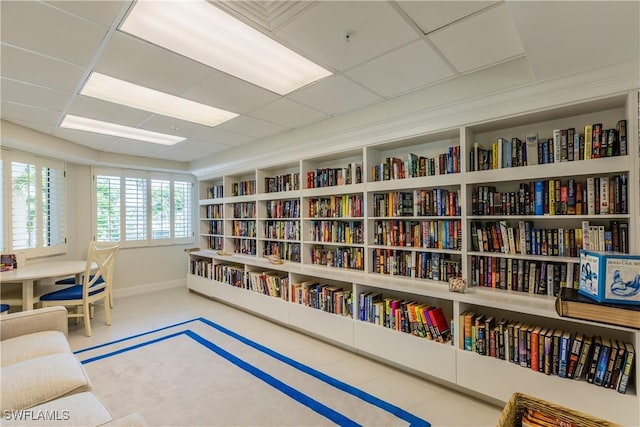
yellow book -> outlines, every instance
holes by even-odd
[[[593,158],[592,157],[592,125],[585,125],[584,132],[584,158],[585,160]]]
[[[555,181],[553,180],[549,180],[549,208],[548,206],[549,215],[556,215],[555,208]]]

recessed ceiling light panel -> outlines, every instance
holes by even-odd
[[[125,105],[130,107],[213,127],[238,116],[238,114],[230,112],[165,93],[111,77],[97,72],[92,72],[81,91],[80,94],[119,104]]]
[[[136,140],[165,145],[172,145],[186,139],[186,138],[178,136],[159,133],[116,124],[82,117],[73,115],[66,115],[60,126],[62,128],[84,131]]]
[[[310,61],[257,30],[233,17],[207,1],[199,0],[181,1],[177,2],[138,0],[134,5],[121,25],[120,30],[195,60],[282,95],[327,76],[332,73]]]

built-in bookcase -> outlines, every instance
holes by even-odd
[[[626,393],[549,373],[496,356],[499,325],[520,323],[518,331],[539,340],[543,330],[570,337],[597,337],[640,348],[640,333],[633,329],[557,316],[554,297],[562,286],[575,286],[578,280],[578,253],[581,248],[612,249],[633,254],[640,254],[640,154],[638,144],[638,96],[636,92],[476,122],[310,158],[255,170],[247,169],[201,181],[201,251],[190,252],[191,268],[186,282],[191,289],[326,340],[495,401],[505,402],[517,390],[626,425],[640,425],[640,402],[637,391],[640,370],[634,369]],[[454,338],[440,342],[422,337],[419,323],[412,330],[410,307],[438,307],[446,318]],[[385,323],[380,302],[395,300],[400,323]],[[593,128],[615,144],[593,156]],[[463,276],[469,285],[466,293],[448,292],[448,277]],[[477,341],[466,346],[465,326],[471,313]],[[222,228],[210,228],[220,205],[224,216]],[[213,199],[208,188],[223,184],[223,199]],[[324,295],[324,303],[309,303],[309,289]],[[207,243],[213,237],[223,237],[224,253]],[[617,139],[622,124],[626,124],[626,150]],[[264,255],[278,255],[285,262],[273,265]],[[267,278],[279,278],[279,286],[265,286]],[[235,192],[231,188],[249,188],[253,180],[256,190]],[[592,158],[585,154],[590,131]]]

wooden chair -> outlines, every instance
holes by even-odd
[[[54,306],[74,306],[78,309],[73,313],[69,312],[69,317],[84,318],[86,336],[92,336],[90,322],[92,305],[99,301],[104,299],[105,316],[107,325],[111,324],[110,300],[111,296],[111,287],[115,265],[116,255],[120,245],[113,244],[108,245],[91,242],[89,246],[86,269],[84,274],[82,283],[78,284],[40,296],[40,301],[43,307]]]

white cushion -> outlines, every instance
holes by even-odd
[[[22,426],[26,425],[35,426],[96,426],[107,422],[111,420],[111,415],[105,406],[93,393],[87,392],[75,394],[51,401],[22,411],[14,412],[3,412],[2,426]]]
[[[20,336],[5,340],[0,342],[1,364],[2,367],[22,361],[51,354],[64,353],[71,353],[66,337],[61,331],[47,331],[45,332],[39,332]]]
[[[47,355],[27,360],[2,367],[1,374],[1,410],[16,410],[28,408],[68,395],[85,391],[90,391],[90,382],[82,366],[73,354],[69,353]]]

